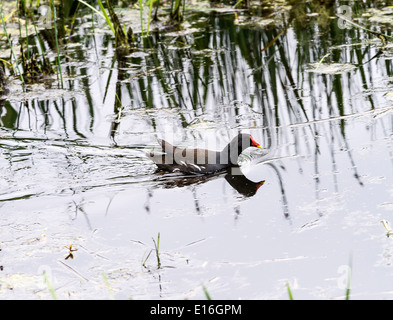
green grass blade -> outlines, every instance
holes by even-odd
[[[104,273],[102,273],[103,281],[104,279],[104,284],[108,291],[108,293],[110,297],[111,300],[115,300],[113,293],[113,290],[109,283],[107,275]]]
[[[104,14],[89,4],[82,0],[77,0],[81,3],[85,5],[98,14],[104,19],[105,19],[105,18]]]
[[[45,282],[51,295],[54,300],[58,300],[57,296],[56,295],[55,291],[45,271],[44,270],[43,274]]]
[[[243,0],[238,0],[234,6],[232,7],[235,8],[239,5],[240,5],[241,2],[243,2]]]
[[[149,9],[148,17],[147,28],[147,35],[149,35],[149,30],[150,26],[151,16],[153,4],[154,1],[152,0],[150,0]]]
[[[212,299],[207,289],[203,284],[202,287],[204,293],[207,300],[212,300]]]
[[[143,36],[143,0],[139,0],[140,12],[141,29],[141,33]]]
[[[286,283],[288,295],[289,296],[289,300],[294,300],[290,287],[290,286],[288,282]]]
[[[155,242],[154,238],[153,241],[155,248],[156,255],[157,261],[157,266],[159,270],[161,267],[161,263],[159,253],[160,237],[160,233],[158,233],[157,242]]]
[[[350,300],[351,285],[352,275],[352,256],[350,256],[348,268],[347,283],[346,287],[345,300]]]
[[[97,0],[103,14],[107,23],[111,29],[114,35],[116,36],[116,33],[112,23],[101,1],[102,0]]]

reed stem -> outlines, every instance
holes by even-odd
[[[107,23],[115,36],[116,36],[116,32],[110,19],[101,1],[102,0],[97,0],[103,14]]]
[[[12,47],[11,41],[8,34],[3,16],[3,10],[1,7],[0,12],[0,17],[2,21],[4,31],[11,50],[12,55],[15,61],[17,72],[18,70],[18,73],[23,85],[25,84],[25,82],[22,73],[20,72],[19,65],[16,58],[15,54]]]
[[[54,1],[52,1],[52,7],[54,18],[53,16],[54,22],[55,41],[56,45],[57,57],[58,71],[60,76],[61,84],[62,89],[63,87],[63,79],[61,66],[60,61],[60,55],[58,41],[58,33],[56,21],[56,8],[54,4]]]

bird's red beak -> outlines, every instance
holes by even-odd
[[[263,149],[262,148],[262,146],[255,141],[251,136],[250,139],[251,137],[252,146],[259,148]]]

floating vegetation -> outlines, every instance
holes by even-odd
[[[380,9],[375,8],[369,9],[361,16],[368,18],[369,21],[374,23],[387,24],[392,25],[393,23],[393,7],[391,6]]]
[[[332,64],[324,63],[313,63],[308,65],[308,67],[305,71],[317,73],[334,75],[336,74],[340,74],[352,71],[357,67],[352,64],[348,63],[330,63]]]
[[[384,96],[385,98],[389,100],[393,100],[393,91],[391,91],[384,94]]]
[[[384,220],[381,220],[382,225],[383,225],[387,232],[387,237],[389,237],[393,235],[393,231],[390,227],[389,222],[387,220],[383,219]]]

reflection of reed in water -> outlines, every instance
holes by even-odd
[[[232,168],[231,168],[217,174],[205,175],[198,175],[168,174],[164,174],[156,179],[157,187],[172,188],[180,188],[188,186],[198,185],[223,177],[232,187],[234,189],[241,194],[246,197],[251,197],[255,195],[260,187],[265,183],[265,181],[255,182],[247,178],[240,170],[236,170],[234,175],[232,171]]]

